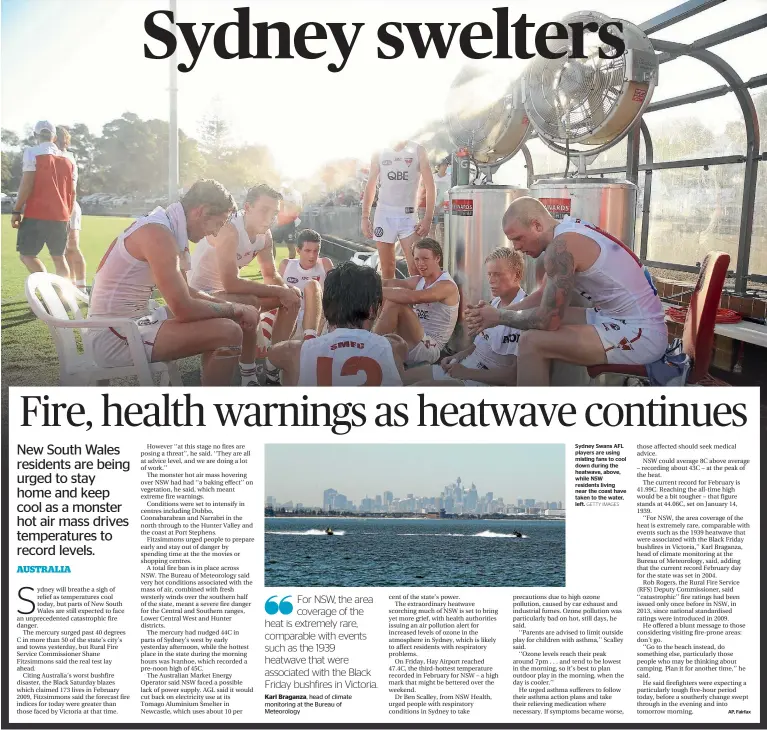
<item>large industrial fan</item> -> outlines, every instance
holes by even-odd
[[[449,137],[456,147],[466,151],[475,164],[485,167],[489,171],[514,155],[520,148],[528,135],[529,124],[522,100],[521,78],[510,82],[507,74],[504,78],[498,68],[494,72],[474,67],[467,67],[459,73],[451,85],[446,106],[446,120]]]
[[[613,26],[610,33],[623,39],[625,52],[614,58],[615,48],[601,41],[596,33],[586,33],[583,42],[585,58],[569,58],[573,45],[571,37],[558,43],[549,41],[551,51],[565,54],[560,58],[551,59],[539,56],[531,61],[525,74],[525,108],[532,124],[541,140],[551,148],[564,154],[576,154],[579,159],[579,172],[583,173],[588,160],[622,140],[649,102],[657,81],[658,61],[649,39],[638,27],[626,21],[616,20],[597,12],[580,12],[569,15],[561,21],[563,25],[593,23],[601,25],[612,22],[622,24],[622,32]]]
[[[650,41],[638,27],[626,21],[614,19],[600,13],[584,11],[568,15],[561,21],[563,25],[594,23],[621,23],[622,31],[613,25],[610,33],[623,39],[625,52],[614,58],[615,48],[601,41],[596,33],[585,34],[583,45],[585,58],[569,58],[573,47],[572,37],[559,42],[549,41],[551,51],[564,52],[561,58],[548,59],[540,56],[531,61],[524,78],[525,108],[531,123],[543,143],[553,150],[567,157],[564,178],[542,180],[533,184],[530,195],[541,200],[555,218],[572,215],[591,222],[619,238],[628,246],[633,246],[638,189],[629,181],[585,177],[586,167],[599,154],[620,142],[637,122],[652,96],[658,78],[658,61]],[[567,177],[572,156],[577,158],[576,177]]]

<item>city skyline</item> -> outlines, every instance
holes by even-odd
[[[501,498],[508,504],[516,504],[517,499],[532,499],[549,502],[565,502],[565,452],[563,444],[483,444],[475,445],[393,444],[377,445],[357,444],[337,445],[331,444],[298,446],[270,444],[266,446],[265,483],[265,496],[274,496],[278,503],[290,501],[310,506],[321,506],[324,489],[335,489],[357,505],[366,497],[373,499],[389,490],[402,499],[409,493],[421,498],[435,496],[459,477],[468,489],[473,482],[480,496],[492,491],[495,499]],[[296,451],[300,450],[301,471],[288,467],[297,464]]]

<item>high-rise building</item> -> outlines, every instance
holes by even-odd
[[[331,511],[334,507],[334,497],[338,494],[337,490],[333,489],[326,489],[323,493],[323,511]]]
[[[384,491],[383,494],[383,501],[384,505],[388,505],[387,506],[391,504],[393,500],[393,492],[389,491]]]
[[[349,503],[346,496],[342,494],[336,494],[333,500],[333,509],[338,510],[344,510],[349,508]]]

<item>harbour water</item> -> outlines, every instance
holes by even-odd
[[[347,587],[352,586],[481,586],[490,587],[513,586],[542,586],[561,587],[565,585],[565,520],[490,520],[367,518],[265,518],[265,586],[317,586]],[[326,527],[331,527],[334,535],[325,535]],[[522,532],[523,538],[513,537],[514,531]]]

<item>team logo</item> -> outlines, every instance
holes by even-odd
[[[383,228],[379,226],[374,229],[374,236],[380,238],[383,234]]]
[[[623,350],[626,351],[630,351],[634,349],[628,339],[624,337],[619,343],[619,347]]]
[[[412,164],[413,158],[404,158],[404,160],[406,164],[408,167]]]
[[[321,276],[314,276],[312,277],[309,278],[316,281],[320,281]]]
[[[388,159],[386,159],[381,161],[381,165],[388,166],[392,164],[392,161]]]

